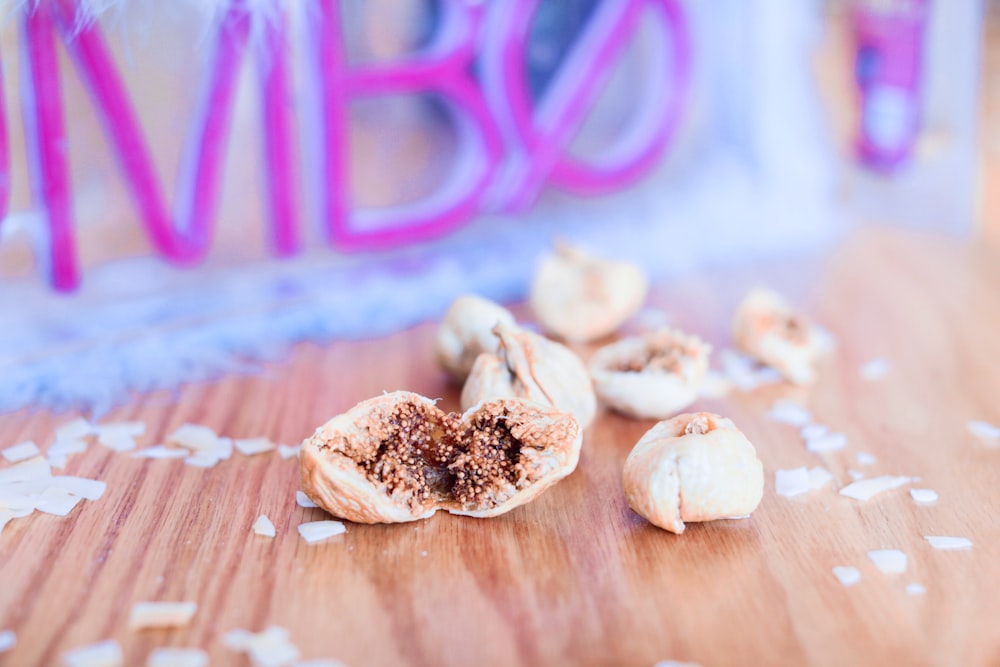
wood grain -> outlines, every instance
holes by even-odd
[[[669,658],[713,665],[1000,665],[1000,451],[978,443],[964,430],[967,419],[1000,420],[1000,336],[1000,257],[993,251],[960,241],[875,228],[857,233],[829,253],[760,265],[701,271],[658,286],[651,301],[672,313],[674,323],[724,346],[732,307],[748,286],[762,281],[781,288],[835,333],[840,346],[812,391],[777,385],[696,405],[732,417],[756,445],[768,477],[763,503],[750,519],[691,525],[681,537],[656,529],[631,513],[624,501],[619,473],[631,446],[651,424],[602,413],[587,434],[579,470],[533,503],[496,519],[480,520],[442,515],[412,525],[348,526],[347,535],[309,547],[295,531],[301,521],[325,518],[321,510],[296,507],[297,463],[271,454],[234,458],[206,471],[171,461],[142,461],[95,446],[70,461],[67,473],[106,480],[108,493],[61,518],[37,514],[11,523],[0,538],[0,629],[15,629],[19,645],[0,657],[1,665],[54,665],[69,648],[108,638],[120,640],[129,665],[140,664],[156,646],[198,646],[210,651],[213,665],[248,664],[221,644],[221,635],[232,628],[287,627],[305,658],[332,657],[351,665],[648,665]],[[155,444],[182,422],[205,423],[234,438],[267,435],[280,442],[297,442],[326,419],[383,390],[407,389],[442,398],[444,407],[457,409],[458,393],[433,364],[433,322],[382,340],[300,347],[286,360],[249,377],[230,377],[168,393],[139,396],[105,420],[142,419],[150,428],[142,443]],[[918,476],[941,496],[935,506],[917,507],[903,488],[861,504],[827,490],[791,500],[773,494],[775,469],[825,464],[843,486],[849,469]],[[766,420],[767,407],[779,396],[806,401],[817,419],[850,436],[848,449],[820,456],[808,453],[793,428]],[[133,602],[145,600],[195,600],[199,610],[188,628],[129,632],[126,619]],[[66,416],[23,412],[0,417],[0,447],[31,438],[46,446]],[[867,561],[867,550],[898,547],[910,557],[906,575],[883,576]],[[924,542],[926,533],[972,538],[973,550],[937,553]],[[893,365],[888,378],[872,384],[859,379],[859,364],[882,355]],[[830,573],[834,565],[854,565],[862,571],[861,583],[846,589]],[[269,515],[279,531],[274,540],[254,536],[249,529],[260,512]],[[860,450],[877,455],[878,464],[862,468],[854,458]],[[925,597],[906,595],[910,581],[927,585]]]

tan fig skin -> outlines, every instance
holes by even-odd
[[[640,336],[626,338],[600,348],[591,358],[589,367],[596,394],[600,400],[614,410],[629,417],[644,419],[666,419],[692,404],[698,397],[707,372],[711,347],[698,338],[673,329],[663,329]]]
[[[435,341],[435,352],[438,362],[454,380],[461,382],[466,379],[477,357],[484,352],[496,351],[497,340],[492,330],[499,322],[511,327],[516,327],[515,317],[506,309],[487,299],[472,295],[466,295],[457,298],[452,304],[444,317]]]
[[[776,369],[788,380],[795,384],[804,385],[812,384],[816,378],[816,364],[823,351],[819,336],[814,325],[806,318],[792,309],[782,296],[768,289],[756,288],[749,293],[738,306],[734,317],[733,330],[734,345],[739,350],[760,362]]]
[[[330,420],[304,441],[300,456],[302,490],[318,505],[335,516],[359,523],[392,523],[413,521],[429,517],[438,510],[475,517],[490,517],[505,513],[528,502],[574,470],[578,462],[582,438],[581,430],[573,417],[546,406],[519,399],[510,399],[481,403],[461,415],[444,413],[428,398],[409,392],[395,392],[364,401],[345,413]],[[503,476],[471,500],[463,501],[443,488],[432,487],[426,497],[390,490],[386,481],[374,480],[357,461],[377,451],[398,425],[397,417],[400,406],[414,414],[427,416],[425,433],[437,443],[456,433],[466,438],[485,431],[470,431],[478,419],[501,422],[520,446],[512,479]],[[436,475],[462,473],[461,458],[473,450],[456,447],[448,459],[435,465]]]
[[[685,523],[746,516],[756,509],[763,495],[763,468],[752,445],[730,420],[711,413],[702,412],[681,415],[658,423],[640,439],[626,460],[623,475],[623,486],[629,506],[638,514],[660,528],[679,534],[685,530]]]
[[[534,277],[530,290],[529,303],[543,331],[568,341],[584,343],[600,339],[614,332],[630,317],[640,310],[645,300],[649,285],[648,278],[639,267],[631,263],[608,260],[593,256],[564,243],[558,243],[554,252],[543,259]]]
[[[493,329],[500,343],[496,353],[484,353],[478,357],[463,388],[461,399],[462,408],[466,409],[482,401],[512,397],[522,398],[549,405],[561,411],[571,413],[583,428],[589,426],[596,414],[597,404],[590,376],[582,361],[569,348],[532,332],[500,324]]]

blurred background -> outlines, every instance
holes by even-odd
[[[991,191],[1000,155],[997,2],[973,0],[717,0],[549,0],[514,2],[459,0],[221,0],[217,2],[8,2],[2,2],[3,124],[0,140],[0,369],[0,411],[33,405],[104,410],[132,391],[167,387],[246,368],[251,360],[279,358],[296,341],[373,337],[439,316],[458,293],[475,292],[506,302],[524,297],[534,264],[556,237],[644,265],[660,281],[699,267],[829,251],[860,225],[892,225],[995,244],[1000,237],[1000,195]]]

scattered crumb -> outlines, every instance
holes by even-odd
[[[930,489],[911,489],[910,494],[915,503],[920,504],[934,504],[938,499],[938,494],[934,491]]]
[[[311,500],[305,493],[300,490],[296,492],[296,502],[298,506],[305,508],[315,508],[319,506]]]
[[[254,533],[258,535],[272,538],[276,536],[276,529],[272,522],[265,514],[261,514],[254,523],[252,529]]]
[[[158,628],[165,627],[177,627],[187,625],[197,610],[197,604],[193,602],[138,602],[133,605],[129,619],[129,629],[136,630],[154,627]]]
[[[875,358],[863,364],[859,370],[861,377],[865,380],[870,382],[877,381],[884,378],[888,373],[890,369],[888,361],[883,358]]]
[[[266,437],[258,437],[260,438],[234,440],[234,444],[237,450],[241,452],[243,455],[250,456],[270,451],[275,449],[275,445]]]
[[[949,550],[968,549],[972,547],[973,543],[967,538],[947,536],[924,536],[924,538],[934,549],[943,550]]]
[[[859,452],[856,456],[857,461],[859,465],[871,465],[877,463],[877,458],[873,455],[869,453],[865,452]]]
[[[11,650],[16,644],[16,636],[13,630],[8,630],[0,632],[0,653]]]
[[[6,448],[1,451],[4,459],[11,463],[17,463],[40,455],[40,451],[36,444],[32,441],[27,441]]]
[[[422,557],[426,557],[428,554],[429,553],[425,550],[426,551],[422,551],[421,554]]]
[[[299,524],[298,531],[303,539],[310,544],[316,543],[329,538],[346,532],[346,528],[343,523],[338,521],[325,520]]]
[[[840,450],[846,446],[847,442],[847,436],[842,433],[826,433],[826,434],[806,440],[806,447],[811,452],[824,452]]]
[[[777,470],[775,474],[775,488],[777,494],[788,497],[792,497],[807,492],[811,489],[809,473],[808,469],[804,467],[795,469]]]
[[[754,360],[747,356],[730,349],[724,349],[720,354],[720,360],[722,364],[722,372],[732,385],[743,391],[750,391],[762,385],[780,383],[783,379],[781,374],[775,369],[757,364]]]
[[[829,471],[821,467],[817,466],[809,469],[809,480],[810,490],[818,490],[822,488],[832,480],[833,476]]]
[[[907,593],[912,596],[924,595],[926,592],[926,587],[919,583],[911,583],[907,585],[906,590]]]
[[[169,448],[163,445],[158,445],[139,450],[130,455],[134,458],[167,459],[175,459],[188,457],[189,451],[185,449],[173,448]]]
[[[967,428],[969,432],[978,437],[988,440],[1000,440],[1000,428],[988,422],[975,420],[967,422]]]
[[[77,418],[61,426],[55,430],[55,437],[56,441],[81,439],[96,434],[94,425],[82,418]]]
[[[62,661],[66,667],[120,667],[123,663],[123,656],[119,643],[114,640],[107,640],[74,649],[62,655]]]
[[[865,477],[864,473],[852,469],[848,469],[847,474],[855,481],[861,480]]]
[[[146,667],[208,667],[208,652],[197,648],[156,648],[151,651],[147,660]]]
[[[868,556],[875,566],[882,572],[888,574],[897,574],[905,572],[907,568],[907,556],[902,551],[891,549],[886,550],[876,550],[868,552]]]
[[[803,426],[800,433],[804,440],[812,440],[823,436],[830,432],[827,426],[819,424],[814,424],[810,423]]]
[[[277,447],[279,456],[284,460],[286,460],[298,456],[302,445],[290,446],[281,444]]]
[[[809,411],[800,404],[789,399],[778,399],[773,404],[768,414],[768,418],[774,421],[800,427],[808,425],[811,421],[811,415]]]
[[[836,566],[831,569],[834,575],[843,586],[850,586],[856,584],[861,578],[860,572],[857,568],[848,566]]]
[[[897,488],[911,482],[911,478],[904,476],[897,476],[885,475],[879,477],[861,480],[854,482],[840,490],[841,495],[855,499],[865,501],[869,500],[876,495],[885,491]]]
[[[283,667],[297,660],[299,656],[299,652],[297,648],[289,639],[287,630],[278,626],[271,626],[259,633],[254,633],[239,629],[228,632],[223,639],[224,644],[231,649],[248,653],[254,665],[258,667]]]

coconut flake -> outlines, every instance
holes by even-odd
[[[207,426],[185,423],[179,427],[167,437],[166,441],[189,449],[196,450],[213,448],[216,444],[219,438],[215,431]]]
[[[235,448],[244,455],[250,456],[270,451],[275,449],[275,445],[267,437],[260,437],[249,439],[239,439],[234,441]]]
[[[296,492],[296,502],[298,506],[305,508],[315,508],[319,506],[314,502],[303,492],[300,490]]]
[[[346,527],[340,521],[325,520],[321,521],[307,522],[298,525],[298,531],[303,539],[309,544],[313,544],[346,532]]]
[[[129,619],[129,628],[133,630],[154,627],[178,627],[187,625],[197,610],[197,604],[193,602],[158,602],[138,602],[133,605]]]
[[[0,633],[0,653],[11,650],[16,644],[16,636],[13,630],[6,630],[1,632]]]
[[[911,583],[906,586],[906,591],[909,595],[914,596],[924,595],[926,592],[926,587],[919,583]]]
[[[274,525],[270,519],[265,514],[261,514],[254,523],[252,529],[255,534],[272,538],[276,536],[276,530]]]
[[[46,453],[46,457],[51,467],[58,468],[64,468],[67,463],[69,455],[83,453],[88,447],[87,442],[81,439],[74,439],[70,440],[58,440],[49,447]]]
[[[794,469],[782,469],[776,470],[775,477],[775,485],[776,493],[783,496],[791,497],[808,492],[812,488],[810,482],[810,474],[807,468],[801,467]]]
[[[840,490],[841,495],[855,499],[865,501],[869,500],[876,495],[885,491],[897,488],[911,482],[911,478],[904,476],[898,476],[884,475],[884,476],[856,481]]]
[[[802,427],[800,433],[803,439],[808,441],[809,440],[818,438],[824,436],[829,433],[829,426],[818,424],[807,424]]]
[[[57,441],[64,440],[78,440],[95,434],[95,426],[85,419],[81,418],[77,418],[57,428],[55,432],[55,438]]]
[[[747,356],[730,349],[725,349],[719,354],[722,365],[722,371],[734,386],[744,391],[750,391],[762,385],[779,383],[784,379],[775,369],[757,364],[754,360]]]
[[[803,427],[811,422],[811,415],[809,411],[800,404],[789,399],[778,399],[773,404],[768,414],[768,418],[777,422],[799,427]]]
[[[662,660],[655,663],[654,667],[702,667],[698,663],[677,661],[673,660]]]
[[[189,451],[185,449],[174,448],[170,448],[163,445],[147,447],[130,454],[132,458],[167,459],[175,459],[184,458],[189,455]]]
[[[73,495],[64,489],[57,487],[50,487],[44,491],[35,506],[36,509],[42,512],[59,516],[65,516],[69,514],[83,498]]]
[[[949,550],[968,549],[974,545],[969,539],[961,537],[945,536],[924,536],[924,538],[934,549],[941,550]]]
[[[866,452],[860,452],[856,454],[856,459],[859,465],[871,465],[877,463],[877,458],[871,454]]]
[[[978,437],[989,440],[996,440],[1000,439],[1000,428],[986,421],[974,420],[967,423],[967,428],[969,432]]]
[[[107,640],[74,649],[62,655],[62,660],[66,667],[119,667],[123,662],[123,657],[120,645],[114,640]]]
[[[245,652],[249,654],[254,664],[260,667],[283,667],[298,659],[299,651],[289,639],[287,630],[278,626],[271,626],[262,632],[256,634],[243,630],[233,630],[226,634],[223,640],[226,646],[234,650]]]
[[[211,468],[218,464],[221,460],[221,458],[215,456],[199,453],[184,459],[185,464],[201,468]]]
[[[16,482],[51,477],[51,468],[48,462],[43,458],[38,456],[15,464],[4,469],[0,469],[0,485]]]
[[[888,574],[897,574],[905,572],[907,568],[907,556],[902,551],[891,549],[885,550],[876,550],[868,552],[868,556],[875,566],[882,572]]]
[[[811,452],[826,452],[840,450],[846,446],[847,442],[847,436],[842,433],[826,433],[806,440],[806,447]]]
[[[97,500],[103,496],[107,486],[105,482],[92,479],[73,476],[56,476],[51,478],[50,482],[52,486],[63,489],[71,494],[93,501]]]
[[[136,448],[135,438],[144,434],[146,430],[145,422],[133,421],[99,425],[95,427],[99,444],[118,452],[128,451]]]
[[[4,459],[11,463],[17,463],[40,455],[40,451],[36,444],[32,441],[26,441],[6,448],[1,451]]]
[[[816,466],[808,470],[809,476],[809,484],[810,490],[818,490],[822,488],[832,480],[833,476],[829,471],[822,467]]]
[[[292,663],[289,667],[347,667],[345,664],[339,661],[330,659],[314,659],[312,660],[300,661]]]
[[[152,650],[147,660],[146,667],[207,667],[209,663],[209,657],[206,651],[196,648],[157,648]]]
[[[859,471],[851,469],[847,469],[847,473],[851,478],[852,480],[857,481],[863,479],[865,476],[865,474]]]
[[[857,568],[849,566],[836,566],[831,569],[834,575],[842,585],[847,586],[853,585],[860,581],[861,577],[860,571]]]
[[[915,503],[923,505],[932,504],[938,500],[938,494],[934,491],[930,489],[910,489],[910,495]]]
[[[862,378],[867,381],[872,382],[883,379],[888,373],[890,368],[888,361],[883,358],[875,358],[861,365],[859,372]]]
[[[286,460],[298,456],[302,445],[291,446],[285,445],[278,445],[278,452],[281,459]]]

